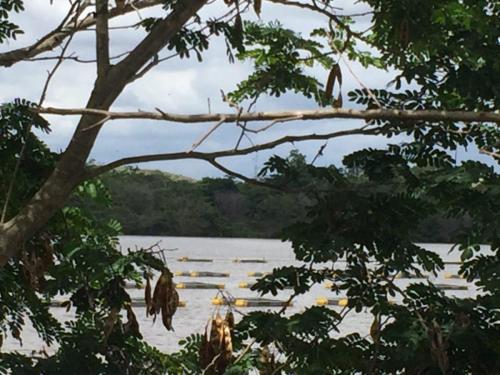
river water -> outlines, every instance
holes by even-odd
[[[239,288],[240,282],[252,282],[256,279],[248,276],[248,272],[270,272],[273,268],[288,265],[301,265],[295,259],[290,243],[285,243],[278,240],[255,239],[216,238],[130,236],[122,236],[119,241],[123,249],[146,248],[156,244],[165,250],[168,266],[174,272],[189,272],[204,271],[229,273],[230,277],[174,277],[174,282],[200,282],[224,284],[226,293],[237,298],[247,298],[258,297],[257,293],[247,289]],[[207,322],[217,308],[211,304],[211,299],[217,295],[217,290],[203,289],[178,289],[180,300],[185,302],[187,306],[179,308],[173,320],[174,332],[168,332],[163,326],[160,318],[154,324],[152,319],[145,316],[145,307],[134,307],[143,336],[148,342],[164,352],[177,350],[179,340],[193,333],[203,333]],[[294,299],[293,305],[287,308],[286,314],[297,313],[314,304],[319,297],[334,298],[343,297],[335,295],[323,285],[316,285],[309,293]],[[27,353],[42,349],[43,345],[32,328],[27,325],[22,335],[23,345],[9,337],[4,344],[3,351],[19,351]],[[468,286],[468,290],[446,291],[447,294],[459,297],[473,296],[476,292],[475,286],[459,279],[444,279],[445,273],[457,273],[459,265],[448,264],[443,272],[431,280],[440,283]],[[371,323],[371,316],[365,312],[353,313],[342,323],[341,334],[352,332],[366,333]],[[426,248],[440,254],[445,261],[452,262],[460,260],[458,251],[450,252],[451,244],[421,244]],[[75,315],[72,311],[67,312],[62,308],[53,308],[54,315],[62,321],[70,319]],[[184,256],[191,258],[206,258],[214,260],[209,263],[180,262],[176,259]],[[237,258],[265,259],[267,263],[236,263],[232,261]],[[286,300],[292,292],[286,290],[275,296],[266,296],[266,298]],[[132,298],[143,298],[143,290],[131,288],[129,292]],[[400,279],[396,281],[399,286],[404,287],[411,282],[423,282],[424,280]],[[236,317],[253,310],[257,308],[239,308]],[[332,305],[332,309],[342,309]],[[223,306],[220,311],[226,312]],[[271,308],[258,308],[266,310]]]

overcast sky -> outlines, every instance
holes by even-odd
[[[204,61],[200,63],[194,58],[189,60],[174,58],[161,64],[127,88],[113,106],[113,110],[153,110],[157,107],[166,112],[185,113],[207,113],[207,99],[210,98],[212,112],[233,112],[221,99],[220,90],[229,92],[251,72],[251,64],[239,62],[230,65],[227,59],[223,40],[212,39],[209,51],[204,54]],[[213,124],[186,125],[144,120],[108,122],[102,130],[89,158],[104,163],[127,156],[188,150]],[[96,65],[67,61],[57,72],[50,86],[45,105],[61,107],[83,107],[93,86]],[[58,0],[51,6],[48,0],[26,0],[26,11],[14,18],[25,32],[19,39],[0,45],[2,51],[27,45],[37,40],[60,23],[67,8],[66,1]],[[23,62],[8,68],[0,68],[0,101],[4,102],[20,96],[37,103],[49,69],[53,66],[53,62]],[[270,151],[264,151],[245,157],[220,159],[223,165],[253,177],[270,155],[277,153],[286,156],[291,149],[297,148],[311,160],[323,142],[307,142],[295,145],[287,144]],[[285,25],[306,35],[314,28],[324,26],[326,20],[312,12],[264,3],[262,15],[264,21],[277,19]],[[267,133],[251,137],[254,143],[271,140],[289,134],[321,133],[357,125],[357,121],[337,119],[325,121],[288,123],[275,126]],[[383,138],[360,136],[329,141],[319,164],[339,163],[345,154],[366,147],[381,147],[386,143]],[[143,163],[142,168],[159,169],[196,178],[207,176],[222,176],[220,172],[203,161],[186,161]],[[53,150],[59,151],[65,148],[77,122],[77,117],[46,116],[52,124],[52,134],[41,136]],[[255,110],[311,109],[318,107],[313,101],[291,94],[278,98],[264,98],[259,100]],[[199,151],[212,151],[234,147],[240,132],[234,125],[223,125],[203,143]],[[112,30],[111,37],[111,56],[129,50],[146,34],[140,30]],[[352,62],[351,67],[362,82],[369,87],[383,89],[395,73],[371,69],[367,70]],[[77,34],[68,51],[83,58],[93,59],[94,55],[94,32],[86,31]],[[226,9],[222,1],[217,1],[200,12],[203,18],[222,14]],[[344,93],[360,86],[344,66]],[[138,21],[137,13],[113,21],[112,26],[129,25]],[[361,6],[345,1],[342,14],[367,10]],[[142,17],[161,16],[163,11],[157,8],[141,12]],[[327,72],[320,69],[312,70],[320,80],[326,81]],[[370,17],[363,17],[358,28],[369,26]],[[246,19],[255,19],[255,15],[249,13]],[[167,56],[170,51],[163,51],[162,55]],[[244,140],[243,146],[249,145],[248,140]]]

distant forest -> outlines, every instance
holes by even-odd
[[[305,209],[308,203],[307,198],[299,194],[288,193],[237,181],[231,178],[205,178],[201,180],[195,180],[159,171],[125,168],[105,174],[101,179],[110,192],[112,203],[108,208],[83,202],[79,203],[90,209],[94,214],[103,219],[116,219],[121,222],[124,234],[133,235],[207,236],[215,237],[279,238],[283,228],[298,220],[305,219]],[[452,242],[456,237],[457,230],[467,224],[466,220],[452,219],[434,216],[415,229],[414,240],[418,242]]]

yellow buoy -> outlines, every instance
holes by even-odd
[[[338,299],[329,299],[324,297],[320,297],[316,299],[316,305],[321,306],[346,306],[348,303],[348,299],[344,298]]]
[[[332,288],[334,284],[334,283],[330,281],[326,281],[324,287],[327,289],[332,289]]]
[[[219,297],[214,297],[216,298],[212,298],[211,301],[213,305],[223,305],[224,303],[224,299]]]

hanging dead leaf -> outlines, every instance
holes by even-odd
[[[332,98],[335,80],[336,79],[335,66],[330,70],[328,77],[327,82],[325,89],[325,97],[329,102]]]
[[[259,369],[259,374],[262,375],[269,375],[276,374],[277,366],[275,357],[274,353],[272,353],[267,345],[265,345],[261,350],[260,352],[259,359],[260,364]]]
[[[340,92],[337,98],[333,103],[333,107],[336,108],[342,108],[343,104],[342,94]]]
[[[115,325],[118,318],[118,314],[119,312],[118,308],[114,307],[113,308],[112,307],[108,316],[105,320],[103,330],[105,340],[106,342],[111,333]]]
[[[228,310],[225,317],[225,321],[227,325],[228,325],[231,330],[231,332],[234,328],[235,324],[234,313],[233,315],[232,311]]]
[[[216,314],[206,326],[205,331],[200,348],[200,364],[204,370],[204,373],[208,375],[214,375],[223,374],[231,362],[233,350],[232,335],[232,327],[234,327],[234,317],[230,311],[228,311],[225,318],[223,319],[218,311]],[[208,335],[209,327],[208,329],[210,323],[210,335]]]
[[[179,298],[178,294],[172,284],[170,287],[166,289],[166,294],[163,307],[162,308],[162,321],[167,330],[173,330],[172,323],[172,318],[176,311],[179,304]]]
[[[168,287],[170,281],[171,283],[171,273],[166,267],[162,272],[155,286],[152,299],[150,313],[151,315],[155,315],[159,313],[161,309],[164,304],[164,300],[166,295],[166,290]]]
[[[235,16],[234,26],[235,34],[237,40],[242,40],[243,38],[243,25],[241,17],[239,13]]]
[[[224,324],[223,331],[223,344],[224,356],[228,362],[231,358],[233,350],[232,341],[232,333],[230,327],[226,324]]]
[[[125,332],[128,332],[134,336],[140,338],[142,338],[142,334],[140,332],[140,328],[135,314],[130,304],[126,304],[125,307],[127,314],[127,322],[124,327]]]
[[[219,313],[217,313],[214,319],[212,319],[211,329],[210,334],[210,343],[212,347],[213,348],[218,352],[220,348],[222,342],[223,328],[223,320]]]
[[[372,323],[370,329],[370,335],[374,343],[376,343],[379,341],[380,337],[381,326],[380,321],[378,315],[375,315]]]
[[[209,367],[214,357],[214,353],[207,336],[207,331],[205,331],[205,333],[202,337],[202,341],[201,342],[199,355],[200,357],[200,365],[201,369],[204,369],[206,374],[210,374],[210,371]],[[207,325],[208,327],[208,322]],[[206,329],[207,330],[207,326]]]
[[[339,88],[341,88],[342,84],[342,72],[339,64],[336,64],[334,68],[335,68],[335,74],[337,81],[339,84]]]
[[[149,275],[146,275],[145,297],[146,311],[146,316],[149,316],[149,312],[152,306],[151,287],[151,285]]]
[[[257,15],[257,16],[261,17],[260,16],[262,5],[262,0],[254,0],[253,7],[254,5],[254,10]]]
[[[398,36],[399,40],[403,46],[407,46],[409,44],[410,38],[410,31],[409,24],[408,20],[405,18],[401,20],[401,21],[398,28]]]
[[[67,301],[63,301],[60,306],[65,308],[67,313],[68,311],[69,313],[69,309],[70,310],[72,305],[71,300],[65,300]]]

